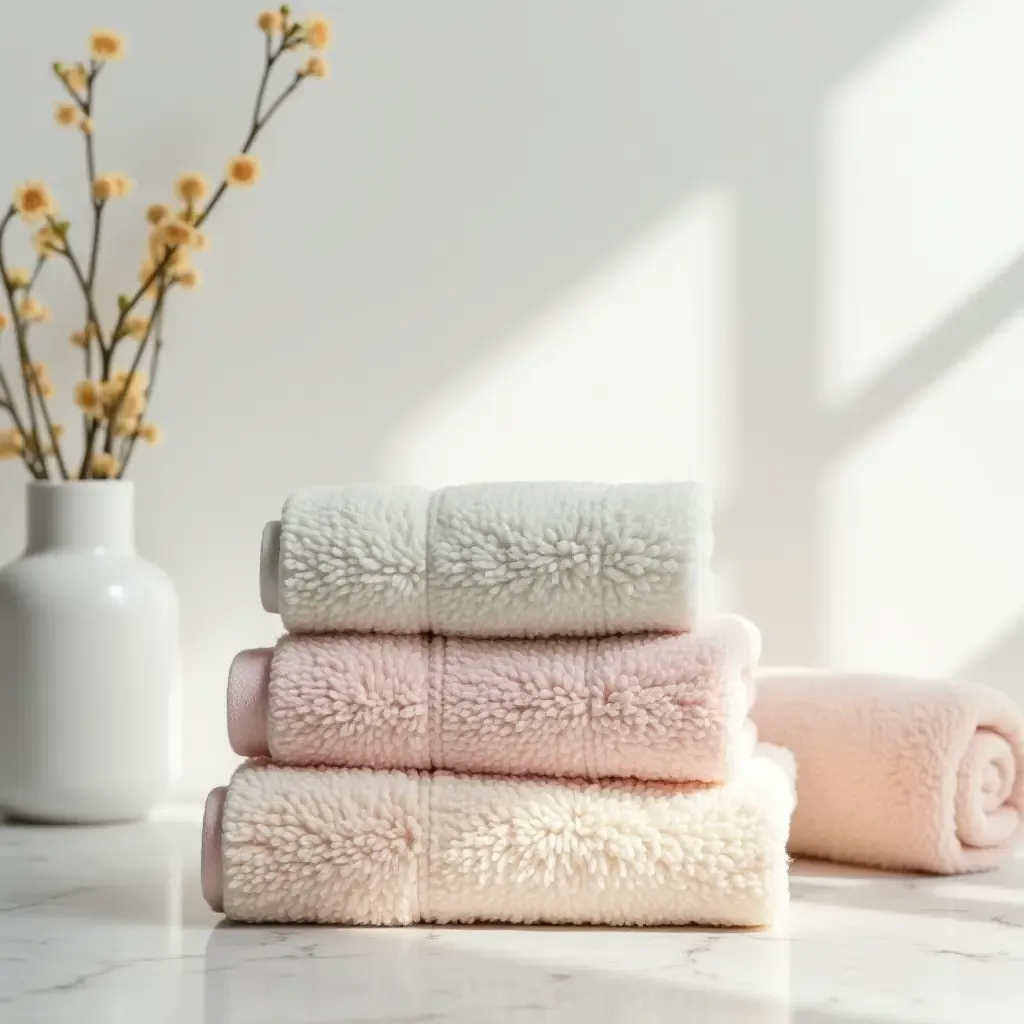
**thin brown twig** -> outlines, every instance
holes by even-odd
[[[259,83],[250,127],[241,149],[241,154],[247,154],[270,118],[296,89],[305,76],[299,73],[264,114],[262,107],[271,72],[282,54],[296,45],[294,37],[299,30],[299,26],[291,26],[284,34],[276,50],[267,36],[263,71]],[[174,258],[176,247],[170,247],[145,278],[132,296],[121,303],[119,315],[110,335],[111,341],[109,347],[103,345],[101,340],[102,376],[106,378],[111,367],[113,350],[117,340],[122,337],[124,325],[131,313],[157,280],[164,277]],[[228,188],[226,177],[221,182],[199,215],[194,219],[194,228],[199,229],[214,210]],[[91,461],[93,447],[100,428],[100,421],[93,419],[88,429],[80,474],[84,476]],[[104,450],[109,452],[111,442],[108,429]],[[136,357],[135,367],[144,347],[144,341]],[[150,322],[152,326],[156,308]],[[123,391],[118,406],[123,401]]]
[[[35,399],[39,401],[39,408],[50,442],[52,453],[56,458],[63,479],[68,479],[67,469],[44,393],[40,376],[32,362],[28,345],[30,324],[22,320],[19,312],[13,308],[14,302],[13,290],[8,287],[5,270],[0,267],[0,273],[4,274],[8,298],[12,306],[12,311],[21,362],[22,375],[30,416],[33,422],[33,435],[32,446],[37,464],[43,471],[45,478],[49,477],[46,459],[39,436],[38,425],[35,421]],[[13,398],[7,390],[8,401],[7,406],[13,417],[15,412]],[[23,302],[31,296],[31,283],[23,290]],[[38,265],[30,281],[34,284],[39,272]],[[24,438],[24,430],[19,427]]]
[[[82,291],[85,299],[90,320],[103,348],[102,333],[97,312],[94,305],[91,286],[85,277],[71,247],[66,230],[61,237],[63,245],[61,254],[65,256],[72,268],[75,277]],[[56,231],[57,222],[51,217],[47,217],[48,223]]]
[[[144,421],[152,396],[155,382],[159,368],[160,355],[164,345],[163,334],[164,312],[162,308],[154,317],[156,323],[153,355],[150,366],[148,383],[144,396],[144,405],[137,424],[130,437],[126,438],[126,444],[122,446],[120,477],[124,475],[140,435]]]
[[[157,279],[169,266],[176,250],[170,247],[162,259],[155,267],[128,301],[124,303],[112,336],[118,335],[124,322],[142,297]],[[198,229],[212,212],[229,185],[226,180],[222,180],[200,215],[196,219],[194,225]],[[269,113],[260,119],[255,116],[249,132],[241,150],[241,154],[246,154],[269,119]],[[267,79],[272,68],[285,49],[284,43],[267,59],[260,85],[260,92],[265,91]],[[286,92],[290,95],[297,83],[293,82]],[[277,110],[283,97],[274,103],[272,110]],[[296,76],[301,79],[306,76]]]
[[[27,287],[27,291],[30,292],[34,287],[46,261],[46,256],[38,256],[34,269]]]
[[[31,385],[38,397],[41,414],[50,440],[51,452],[56,458],[61,475],[65,481],[69,479],[67,468],[54,427],[43,390],[41,381],[35,367],[30,361],[24,364],[23,373],[31,376]],[[24,333],[26,352],[28,340],[29,326],[25,324]],[[45,454],[40,445],[39,458],[45,467]]]
[[[22,439],[23,445],[21,453],[22,458],[30,473],[37,479],[42,478],[33,460],[34,456],[27,443],[25,427],[16,407],[12,393],[2,368],[0,368],[0,390],[5,398],[2,404],[12,418],[14,424]]]
[[[105,203],[97,198],[92,190],[96,177],[94,141],[92,132],[84,133],[89,194],[93,210],[93,227],[86,280],[91,293],[97,270],[102,213]],[[91,118],[93,113],[93,85],[103,65],[91,59],[89,74],[87,80],[87,92],[84,109],[87,117]],[[87,358],[91,359],[91,345],[87,349]]]
[[[86,107],[80,95],[72,88],[63,74],[55,69],[55,73],[68,94],[74,101],[80,112],[86,113]]]
[[[124,384],[108,415],[104,451],[108,454],[112,452],[116,422],[129,392],[150,339],[153,334],[155,322],[162,313],[164,299],[171,284],[165,278],[161,278],[157,296],[154,305],[153,313],[149,320],[145,334],[139,343],[137,351],[128,371]]]
[[[166,270],[174,257],[178,247],[170,247],[160,262],[142,284],[133,297],[122,305],[120,315],[112,331],[110,346],[104,346],[101,341],[101,377],[107,380],[112,364],[114,351],[117,344],[124,336],[123,328],[129,313],[153,284]],[[80,476],[84,477],[92,458],[92,450],[101,427],[100,419],[91,419],[87,432],[80,472]],[[110,448],[105,445],[104,450],[109,452]],[[140,343],[140,351],[146,342]]]
[[[92,236],[89,250],[88,267],[85,279],[89,294],[92,295],[97,271],[102,213],[106,205],[94,195],[93,187],[96,177],[95,147],[93,131],[83,131],[86,161],[87,185],[92,212]],[[91,330],[87,329],[84,350],[84,366],[86,379],[92,379],[93,347],[94,340],[102,349],[104,345],[101,328],[97,319],[90,313]],[[86,95],[82,111],[88,119],[93,117],[94,83],[103,65],[91,59],[87,80]],[[88,429],[87,417],[83,417],[84,429]]]
[[[10,284],[3,254],[3,238],[7,228],[16,213],[15,207],[12,203],[0,223],[0,276],[10,309],[14,330],[25,400],[31,431],[24,434],[26,448],[30,447],[43,478],[49,477],[40,442],[38,421],[28,374],[32,372],[23,323],[15,299],[14,291]]]
[[[306,76],[298,71],[289,85],[268,109],[261,122],[261,126],[267,122],[280,106],[296,89]]]
[[[269,36],[267,38],[265,64],[259,85],[250,128],[239,153],[247,154],[271,116],[279,107],[285,98],[292,93],[303,76],[298,75],[282,96],[277,99],[266,114],[262,114],[262,106],[271,72],[277,61],[287,49],[288,33],[276,50],[272,49]],[[225,178],[220,184],[195,223],[196,228],[201,227],[228,188],[228,183]]]
[[[27,322],[21,322],[22,336],[27,360],[23,365],[23,374],[31,374],[30,383],[39,404],[39,408],[49,437],[52,453],[56,458],[63,479],[68,480],[67,469],[43,390],[42,383],[34,365],[31,361],[28,344],[31,325]],[[45,262],[45,258],[39,257],[29,282],[22,292],[23,302],[29,298]],[[42,449],[41,443],[37,442],[37,457],[41,464],[46,468],[46,454]],[[20,316],[16,315],[16,322],[20,321]]]
[[[258,123],[266,88],[269,82],[270,72],[280,54],[280,49],[275,56],[270,33],[265,33],[265,65],[264,72],[261,78],[255,99],[251,124]]]
[[[83,131],[85,146],[87,185],[92,212],[92,228],[87,271],[83,273],[72,252],[66,236],[63,240],[66,254],[85,297],[91,329],[87,324],[84,351],[84,366],[86,379],[92,379],[93,369],[93,344],[98,345],[104,366],[104,375],[109,366],[109,360],[104,352],[106,347],[101,326],[93,299],[93,291],[97,273],[102,216],[105,203],[95,197],[93,187],[96,176],[95,145],[92,131]],[[90,59],[85,100],[78,99],[80,109],[86,118],[92,118],[94,109],[94,85],[105,64]],[[86,441],[79,475],[83,476],[91,460],[92,448],[98,427],[97,421],[83,415],[83,425]],[[69,91],[78,98],[63,77],[59,75]]]

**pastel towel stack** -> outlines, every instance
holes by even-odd
[[[236,919],[388,924],[483,920],[640,924],[768,924],[775,918],[787,892],[785,839],[793,803],[792,762],[782,753],[753,756],[750,676],[761,650],[758,630],[742,619],[701,617],[711,549],[710,511],[702,490],[693,484],[616,487],[535,484],[474,486],[438,492],[374,487],[314,489],[289,498],[280,521],[264,530],[260,586],[265,607],[279,610],[290,632],[275,648],[241,652],[228,675],[229,736],[236,752],[261,760],[243,765],[228,788],[211,793],[204,846],[204,886],[211,904]]]

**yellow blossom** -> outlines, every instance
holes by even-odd
[[[23,363],[23,372],[30,385],[46,397],[50,396],[47,392],[51,394],[53,387],[49,372],[48,366],[42,362]]]
[[[0,311],[0,331],[5,330],[9,325],[9,320],[6,314]]]
[[[151,241],[152,266],[162,265],[164,273],[169,275],[172,271],[183,269],[189,265],[189,254],[188,249],[181,245],[175,246],[166,244],[158,238]]]
[[[192,203],[202,200],[208,193],[208,183],[202,175],[197,173],[186,173],[179,177],[175,185],[176,195],[185,202]]]
[[[145,403],[143,394],[133,386],[124,396],[120,408],[119,415],[124,416],[138,416],[143,410]]]
[[[187,267],[175,275],[174,280],[180,285],[187,290],[193,290],[199,287],[201,283],[201,277],[198,271],[193,267]]]
[[[102,452],[92,454],[90,462],[90,469],[92,477],[105,478],[115,478],[120,470],[120,464],[113,454]]]
[[[119,187],[116,175],[112,174],[100,175],[93,181],[92,190],[94,199],[100,202],[105,202],[117,196]]]
[[[168,246],[180,246],[190,244],[194,235],[194,228],[180,217],[161,223],[157,236],[159,241]]]
[[[14,428],[0,430],[0,459],[9,459],[19,456],[24,450],[25,444],[24,437],[18,429]]]
[[[136,415],[119,415],[114,422],[113,429],[115,436],[130,436],[135,432],[139,425],[139,417]]]
[[[332,31],[331,23],[325,18],[321,16],[316,16],[307,20],[303,27],[303,40],[314,49],[321,50],[327,48],[331,41]]]
[[[122,198],[128,195],[134,187],[134,181],[127,175],[119,172],[110,175],[113,181],[115,191],[114,193],[117,198]]]
[[[106,29],[97,29],[90,35],[90,53],[93,58],[100,61],[113,60],[120,60],[124,55],[124,42],[122,37],[116,32]]]
[[[83,94],[86,92],[88,83],[86,69],[81,63],[77,63],[69,68],[63,69],[61,73],[64,80],[73,91],[79,94]]]
[[[91,136],[94,132],[94,122],[92,118],[83,118],[80,123],[79,126],[84,135]]]
[[[15,190],[13,203],[18,213],[27,221],[31,222],[57,212],[56,205],[46,185],[40,181],[29,181]]]
[[[31,280],[29,273],[26,269],[19,267],[13,267],[8,272],[7,277],[8,285],[13,289],[26,288]]]
[[[58,103],[55,109],[55,119],[58,125],[66,127],[76,125],[79,120],[79,109],[74,104],[68,103]]]
[[[329,66],[325,58],[315,54],[306,61],[301,70],[301,74],[305,77],[312,77],[322,79],[326,79],[329,75]]]
[[[282,16],[278,11],[270,10],[259,13],[257,20],[257,25],[264,33],[269,34],[278,33],[281,31],[283,22]]]
[[[116,388],[115,397],[124,389],[126,383],[131,379],[129,392],[140,392],[145,390],[148,379],[144,371],[140,370],[136,370],[133,374],[126,370],[118,370],[111,375],[108,382]]]
[[[115,198],[122,198],[130,192],[134,185],[132,179],[123,173],[115,172],[98,176],[93,183],[93,195],[96,200],[102,202]]]
[[[188,249],[182,244],[175,245],[167,243],[162,236],[162,226],[151,233],[148,244],[149,254],[140,268],[139,279],[140,283],[145,284],[158,266],[162,272],[150,282],[147,293],[155,295],[158,291],[160,277],[170,280],[173,271],[185,268],[189,262]]]
[[[63,239],[50,225],[46,224],[39,228],[32,237],[32,242],[37,254],[45,258],[55,253],[64,252],[65,246]]]
[[[162,430],[158,425],[151,423],[144,423],[138,430],[138,436],[148,443],[154,445],[161,443],[163,436]]]
[[[50,320],[51,316],[51,311],[36,299],[34,297],[28,296],[22,300],[18,307],[18,312],[24,322],[46,322]]]
[[[195,230],[192,245],[192,247],[197,251],[206,251],[209,247],[209,239],[207,234],[199,230]]]
[[[149,321],[146,317],[132,316],[126,319],[123,325],[123,330],[124,334],[130,336],[136,340],[143,340],[149,327]]]
[[[153,225],[159,224],[170,216],[170,209],[164,204],[156,203],[149,206],[146,211],[146,218],[149,223]]]
[[[123,389],[123,383],[119,383],[113,379],[109,379],[101,382],[98,386],[99,390],[99,401],[105,410],[110,410],[117,401]]]
[[[52,435],[54,440],[59,441],[66,435],[66,428],[64,424],[58,423],[54,423],[52,426]]]
[[[232,159],[227,166],[226,177],[229,184],[238,186],[247,187],[256,183],[260,176],[260,164],[256,158],[247,154],[240,154]]]
[[[93,333],[91,329],[91,324],[86,329],[75,331],[70,335],[71,344],[77,347],[83,348],[88,348]]]

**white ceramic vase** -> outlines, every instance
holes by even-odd
[[[30,482],[27,491],[27,544],[23,555],[0,571],[0,811],[21,820],[85,824],[140,819],[166,794],[170,779],[171,701],[178,668],[178,613],[176,593],[165,572],[136,555],[134,544],[134,485],[116,480],[63,483]]]

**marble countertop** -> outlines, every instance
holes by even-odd
[[[901,1024],[1020,1022],[1024,1005],[1024,859],[994,874],[952,879],[901,877],[801,863],[794,865],[790,919],[774,932],[475,927],[394,929],[264,928],[227,925],[202,902],[198,879],[198,826],[165,823],[80,830],[0,826],[0,1018],[5,1024],[81,1022],[168,1024],[335,1024],[339,1022],[579,1022],[780,1024],[794,1022]]]

